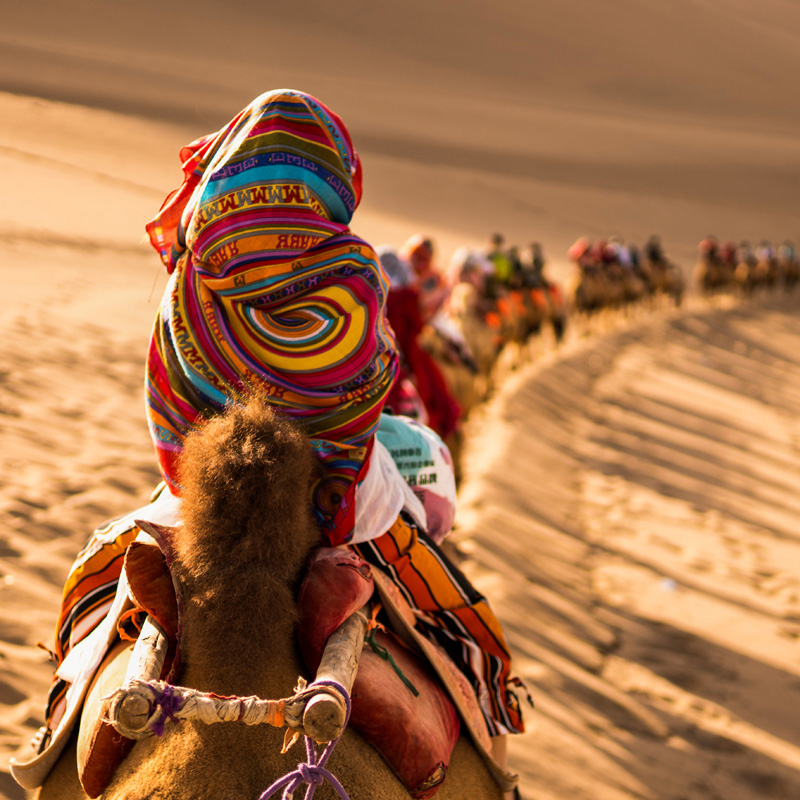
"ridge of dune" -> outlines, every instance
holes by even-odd
[[[285,78],[305,76],[347,95],[357,83],[368,98],[380,82],[438,90],[434,95],[509,96],[575,105],[696,113],[702,116],[769,124],[773,120],[793,126],[799,121],[790,90],[800,36],[800,12],[790,0],[764,0],[756,8],[744,0],[676,0],[667,7],[641,0],[612,0],[601,5],[584,0],[564,0],[556,5],[504,0],[491,5],[475,2],[409,0],[402,7],[389,4],[370,8],[353,1],[333,9],[321,0],[304,0],[275,14],[259,16],[249,0],[231,0],[222,16],[214,2],[198,0],[189,16],[179,4],[143,0],[135,17],[123,6],[110,6],[100,0],[77,0],[66,17],[55,0],[44,0],[34,5],[18,3],[8,10],[4,28],[3,89],[33,94],[36,87],[68,99],[105,104],[131,112],[150,102],[152,111],[181,119],[191,110],[207,113],[232,88],[243,103],[268,85],[287,85]],[[46,57],[57,59],[67,74],[45,71]],[[429,102],[417,92],[417,108]],[[269,57],[260,57],[268,40]],[[181,97],[175,90],[192,88]]]

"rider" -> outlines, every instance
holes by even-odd
[[[494,266],[481,251],[462,246],[453,253],[448,270],[448,275],[451,288],[462,282],[471,284],[482,297],[484,293],[487,279],[494,273]]]
[[[530,262],[535,274],[543,278],[544,270],[546,263],[543,251],[542,246],[538,241],[531,244],[530,253]]]
[[[737,248],[736,259],[738,264],[743,264],[750,268],[754,267],[757,261],[754,248],[748,240],[742,240]]]
[[[719,257],[719,244],[717,239],[714,235],[709,235],[698,244],[698,253],[700,260],[706,263],[712,264],[717,262]]]
[[[409,398],[403,393],[404,381],[410,381],[415,386],[424,409],[427,424],[447,441],[460,426],[461,409],[449,389],[442,373],[430,354],[419,343],[424,326],[417,272],[391,247],[383,246],[378,249],[380,262],[390,279],[390,288],[387,298],[386,314],[395,334],[397,349],[401,359],[399,380],[392,389],[387,406],[397,413],[401,413],[401,409]]]
[[[720,258],[725,267],[732,271],[736,266],[736,261],[737,247],[736,243],[730,240],[726,240],[721,246],[719,252]]]
[[[580,237],[569,249],[567,253],[568,257],[576,266],[581,273],[592,269],[596,267],[595,250],[593,243],[586,237]]]
[[[447,299],[448,289],[445,279],[434,264],[434,247],[433,240],[420,234],[415,234],[408,239],[397,254],[410,265],[415,276],[419,297],[420,311],[423,323],[429,322],[443,306]]]
[[[505,241],[503,235],[499,233],[494,233],[491,238],[491,245],[487,252],[487,258],[494,264],[494,272],[492,276],[492,282],[499,286],[507,286],[511,279],[513,270],[513,265],[504,246]]]
[[[794,245],[790,240],[786,240],[778,247],[777,254],[778,258],[785,261],[792,261],[795,257],[795,252]]]
[[[420,394],[415,376],[407,354],[423,327],[420,315],[416,277],[407,261],[401,259],[393,246],[384,245],[376,248],[382,267],[388,278],[390,283],[386,306],[386,313],[395,335],[400,358],[398,376],[387,398],[386,407],[396,414],[415,419],[424,424],[429,425],[429,415]]]
[[[756,248],[756,257],[758,261],[765,263],[770,263],[775,259],[776,253],[774,245],[767,240],[762,240]]]
[[[663,247],[661,239],[657,234],[651,234],[644,247],[645,258],[655,264],[661,264],[665,259]]]
[[[374,566],[387,572],[400,586],[425,633],[447,649],[474,688],[490,735],[497,737],[524,729],[510,674],[510,655],[500,625],[485,600],[434,544],[422,522],[406,512],[397,469],[388,469],[375,435],[399,365],[394,335],[385,318],[388,281],[371,246],[350,232],[349,222],[361,196],[361,164],[342,120],[315,98],[298,91],[278,90],[261,95],[218,132],[195,141],[181,151],[184,179],[146,229],[170,276],[155,322],[147,361],[146,394],[148,420],[164,482],[153,505],[106,524],[93,535],[68,575],[56,637],[57,672],[47,708],[48,735],[57,727],[67,705],[81,700],[69,687],[87,671],[63,660],[73,651],[97,656],[96,640],[84,647],[115,606],[125,550],[138,534],[135,518],[174,525],[179,519],[181,489],[175,473],[186,435],[205,419],[252,391],[263,392],[276,408],[305,426],[321,468],[309,498],[326,544],[352,547]],[[365,507],[359,487],[367,481],[387,481],[381,506]]]

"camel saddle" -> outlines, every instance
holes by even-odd
[[[463,724],[501,788],[511,790],[517,778],[501,769],[491,758],[490,738],[471,685],[440,647],[426,639],[416,628],[414,612],[389,578],[351,551],[338,548],[318,548],[311,559],[299,593],[299,643],[309,674],[315,674],[328,638],[348,616],[364,606],[375,593],[392,628],[371,633],[372,646],[365,644],[352,692],[351,725],[378,750],[414,798],[432,798],[446,776],[449,760]],[[126,553],[125,570],[135,613],[128,612],[129,621],[149,615],[159,623],[171,640],[161,678],[173,681],[180,669],[179,636],[179,602],[165,556],[155,541],[131,543]],[[118,734],[106,720],[106,704],[85,702],[78,743],[78,765],[80,781],[89,797],[100,796],[134,743]],[[130,643],[122,642],[109,651],[87,692],[87,698],[104,699],[123,681]],[[151,523],[138,523],[164,547],[166,530]],[[95,709],[94,718],[85,718],[87,709]]]
[[[175,677],[180,667],[179,650],[179,612],[177,595],[165,556],[157,545],[136,540],[127,547],[124,563],[134,610],[128,617],[133,630],[127,634],[122,620],[118,623],[121,639],[108,653],[95,675],[84,702],[84,715],[91,709],[97,715],[92,720],[81,719],[77,750],[79,779],[89,797],[97,797],[104,791],[119,765],[132,749],[134,741],[119,734],[107,720],[111,694],[124,682],[133,636],[146,615],[157,622],[168,636],[169,646],[160,679],[170,680]]]

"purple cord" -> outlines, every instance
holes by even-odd
[[[311,800],[318,786],[323,785],[326,780],[331,784],[342,800],[350,800],[349,796],[338,780],[324,767],[340,737],[329,742],[319,756],[310,737],[305,736],[306,754],[307,758],[306,762],[298,764],[297,769],[274,782],[261,796],[258,800],[266,800],[283,787],[282,800],[291,800],[296,790],[303,785],[308,785],[304,800]],[[342,685],[335,681],[327,680],[313,682],[307,689],[322,686],[329,686],[338,692],[344,697],[346,706],[345,728],[349,720],[351,705],[349,693]]]
[[[165,726],[167,719],[177,723],[180,719],[176,715],[183,705],[182,699],[175,693],[172,685],[167,684],[162,692],[156,694],[154,701],[155,706],[161,709],[163,713],[161,717],[153,723],[152,729],[154,734],[159,737],[163,736]]]

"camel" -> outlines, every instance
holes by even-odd
[[[583,264],[578,264],[570,282],[568,290],[572,312],[578,314],[582,313],[590,316],[609,305],[609,294],[606,277],[597,267]]]
[[[668,298],[675,307],[681,306],[685,289],[685,283],[682,272],[678,266],[664,258],[657,261],[647,259],[644,264],[652,277],[653,290],[658,295]]]
[[[778,284],[780,279],[780,266],[777,257],[767,257],[759,260],[756,270],[756,274],[760,277],[761,284],[769,290],[774,290]]]
[[[646,286],[644,281],[636,274],[632,268],[620,267],[621,274],[618,279],[622,289],[622,303],[624,308],[637,303],[642,299],[646,291]]]
[[[467,343],[474,364],[474,368],[453,354],[452,350],[437,332],[429,327],[424,333],[423,345],[430,353],[442,371],[462,409],[462,414],[465,419],[476,405],[486,399],[492,387],[492,372],[495,366],[500,348],[500,343],[497,330],[489,325],[481,308],[481,299],[478,291],[474,285],[463,281],[455,284],[451,292],[447,309],[447,320],[456,328]]]
[[[754,293],[757,286],[755,270],[755,266],[743,261],[738,263],[734,273],[734,279],[736,287],[742,295],[748,296]]]
[[[730,272],[729,268],[718,258],[709,259],[704,257],[697,264],[694,269],[693,275],[695,283],[703,294],[707,297],[728,290],[736,279]],[[739,273],[739,266],[735,271]]]
[[[800,280],[800,260],[793,255],[781,259],[781,271],[783,275],[784,287],[787,290],[792,291]]]
[[[309,679],[296,643],[296,589],[311,550],[321,539],[308,509],[308,491],[315,464],[308,440],[295,424],[275,413],[262,401],[255,398],[214,418],[187,439],[182,465],[183,527],[173,543],[174,559],[171,569],[182,599],[181,644],[183,668],[175,683],[218,694],[278,698],[291,696],[299,675]],[[256,800],[276,779],[294,769],[303,754],[300,745],[281,756],[284,731],[265,725],[251,728],[235,721],[208,726],[198,722],[167,723],[163,737],[138,740],[102,795],[103,800]],[[409,795],[378,753],[354,730],[346,729],[327,765],[354,800],[408,800]],[[503,796],[474,745],[462,735],[453,753],[448,774],[437,795],[440,800],[469,797],[478,800],[496,800]],[[32,796],[40,800],[87,800],[77,778],[74,740],[41,788]],[[338,796],[328,784],[316,790],[318,800],[329,800]],[[131,652],[127,649],[118,659],[125,661]]]

